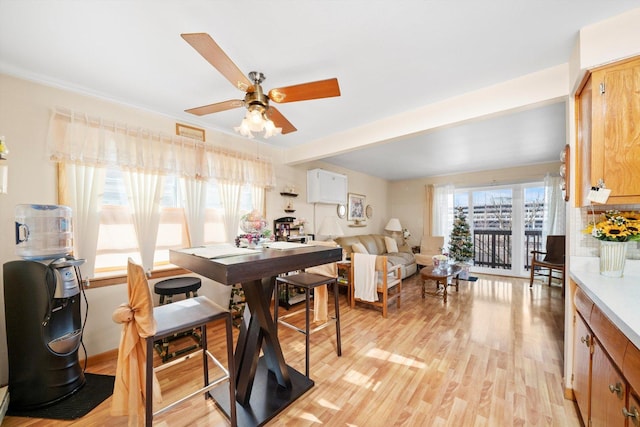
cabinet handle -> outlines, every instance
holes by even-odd
[[[581,337],[580,340],[583,343],[588,347],[590,347],[591,343],[591,339],[590,335],[587,334],[585,337]]]
[[[616,394],[618,398],[622,400],[623,396],[623,392],[622,385],[620,382],[618,382],[614,385],[611,384],[608,386],[611,393],[615,393]]]
[[[622,412],[624,416],[630,418],[633,423],[633,424],[637,426],[639,422],[640,414],[635,406],[631,408],[632,413],[631,411],[630,413],[625,407],[622,408]]]

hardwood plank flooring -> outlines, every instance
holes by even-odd
[[[477,282],[462,281],[459,292],[449,287],[449,298],[446,304],[438,297],[421,298],[418,279],[415,275],[403,282],[402,308],[390,306],[388,319],[382,318],[380,311],[364,306],[348,307],[345,296],[341,294],[342,358],[336,355],[335,328],[328,327],[311,336],[310,375],[317,385],[268,424],[275,426],[566,426],[581,426],[580,421],[573,402],[563,398],[563,296],[560,288],[537,284],[530,290],[526,279],[481,275]],[[158,426],[227,426],[227,422],[211,400],[195,398],[155,420]],[[2,426],[119,426],[127,424],[126,418],[109,416],[110,398],[85,417],[71,422],[11,417],[6,417]],[[170,399],[173,393],[196,388],[202,378],[194,361],[159,374],[165,399]],[[304,335],[280,326],[279,332],[286,362],[304,373]],[[112,357],[91,359],[87,372],[115,374],[115,352]],[[212,326],[209,332],[210,348],[225,361],[221,327]]]

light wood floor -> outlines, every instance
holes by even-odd
[[[335,328],[327,327],[311,336],[311,376],[317,385],[267,425],[280,426],[576,426],[581,425],[573,402],[563,398],[563,298],[560,288],[537,284],[529,291],[528,280],[482,275],[477,282],[462,282],[458,293],[451,287],[447,305],[433,295],[421,300],[417,277],[404,280],[401,310],[391,305],[388,318],[384,320],[378,311],[362,306],[350,309],[341,295],[342,357],[337,357],[335,350]],[[196,398],[156,419],[159,426],[228,426],[212,401]],[[74,422],[5,417],[3,426],[33,425],[114,426],[126,425],[126,419],[109,417],[109,399],[85,417]],[[195,364],[185,369],[179,368],[160,376],[165,399],[171,398],[171,391],[197,386],[200,377]],[[280,338],[287,363],[304,373],[304,336],[281,326]],[[87,372],[115,374],[115,357],[102,361],[90,363]],[[215,336],[221,329],[212,327],[208,337],[215,354],[224,360],[223,340]],[[184,378],[194,378],[190,384]]]

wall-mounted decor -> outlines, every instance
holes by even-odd
[[[337,207],[337,216],[340,218],[344,218],[346,215],[346,206],[343,204],[338,204]]]
[[[367,219],[371,219],[373,215],[373,208],[371,205],[367,205],[365,211],[365,212]]]
[[[176,123],[176,135],[177,135],[194,139],[201,141],[205,141],[205,130],[198,128],[178,123]]]
[[[567,143],[563,149],[560,154],[560,159],[562,163],[560,167],[560,175],[562,179],[561,186],[561,190],[563,191],[564,199],[565,201],[569,201],[570,196],[569,187],[570,183],[569,178],[570,168],[569,170],[570,160],[570,147]]]
[[[366,219],[365,212],[365,207],[366,197],[363,195],[352,193],[348,193],[348,211],[347,220],[352,221],[363,221]]]

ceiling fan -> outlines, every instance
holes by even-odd
[[[245,92],[245,99],[234,99],[189,109],[184,111],[200,116],[246,106],[247,112],[241,125],[234,129],[240,133],[249,137],[253,136],[251,132],[265,131],[265,139],[277,133],[286,134],[297,130],[276,108],[270,105],[270,101],[277,103],[284,103],[340,96],[340,89],[336,78],[271,89],[268,93],[264,94],[261,84],[266,78],[263,73],[255,71],[250,72],[247,78],[211,37],[205,33],[187,33],[180,36],[186,41],[237,88]]]

